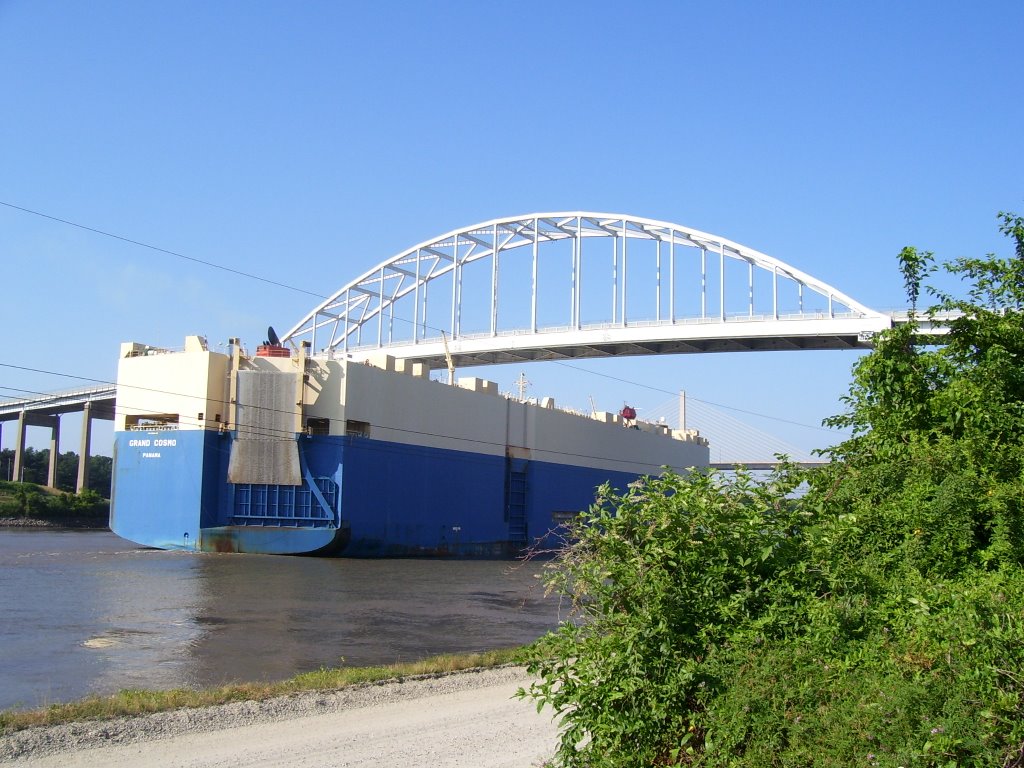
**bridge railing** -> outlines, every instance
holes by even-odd
[[[784,317],[836,318],[847,314],[874,319],[882,316],[812,276],[767,255],[725,239],[669,222],[613,214],[586,212],[558,212],[492,220],[446,234],[403,251],[338,290],[281,338],[310,341],[314,353],[328,349],[415,344],[444,332],[449,341],[520,330],[532,333],[564,325],[572,329],[686,322],[722,323],[761,317],[774,322]]]

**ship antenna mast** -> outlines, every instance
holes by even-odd
[[[518,390],[520,401],[525,401],[526,390],[531,383],[527,380],[524,372],[521,372],[515,383]]]

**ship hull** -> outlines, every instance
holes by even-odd
[[[136,432],[116,435],[116,478],[110,525],[114,533],[145,546],[168,550],[361,557],[443,557],[506,558],[557,543],[556,528],[592,504],[597,487],[606,482],[621,490],[637,476],[633,473],[447,450],[355,437],[300,437],[296,439],[315,484],[338,489],[323,515],[315,519],[302,509],[311,505],[308,479],[283,500],[283,487],[260,487],[264,499],[254,503],[254,488],[227,482],[227,459],[234,436],[211,433],[151,432],[141,439]]]
[[[597,487],[605,482],[622,491],[641,474],[658,474],[665,465],[679,471],[708,464],[707,441],[657,424],[625,425],[613,414],[582,414],[501,396],[493,383],[467,378],[454,388],[431,380],[421,371],[400,368],[392,358],[377,365],[291,356],[278,347],[270,357],[245,357],[237,347],[228,355],[210,351],[199,337],[188,337],[183,353],[126,343],[119,364],[111,528],[118,535],[142,545],[171,550],[271,554],[313,554],[358,557],[450,557],[505,558],[558,545],[558,528],[592,504]]]

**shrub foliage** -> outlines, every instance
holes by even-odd
[[[59,521],[71,519],[80,520],[106,520],[109,515],[109,502],[94,491],[86,490],[79,494],[63,493],[54,493],[32,483],[25,483],[0,481],[0,518],[23,518]]]
[[[935,300],[922,317],[950,325],[941,345],[930,345],[915,321],[880,335],[872,353],[857,362],[844,413],[828,421],[853,431],[850,439],[825,452],[832,462],[813,472],[784,465],[765,482],[745,472],[645,478],[621,493],[602,487],[596,505],[567,527],[564,545],[546,568],[548,587],[564,595],[572,609],[569,619],[536,645],[530,665],[538,681],[522,693],[561,716],[560,766],[1024,766],[1024,359],[1024,218],[1000,213],[1000,229],[1015,243],[1012,257],[962,258],[936,266],[931,254],[907,247],[898,257],[911,306],[924,294]],[[963,299],[932,288],[923,282],[939,268],[965,281]]]

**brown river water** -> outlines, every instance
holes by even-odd
[[[543,598],[538,565],[495,561],[420,560],[355,560],[249,555],[187,554],[140,548],[106,531],[64,531],[0,528],[0,709],[32,707],[130,688],[204,687],[231,681],[274,681],[324,666],[356,666],[414,660],[440,653],[485,650],[529,643],[557,625],[559,607],[556,598]]]

